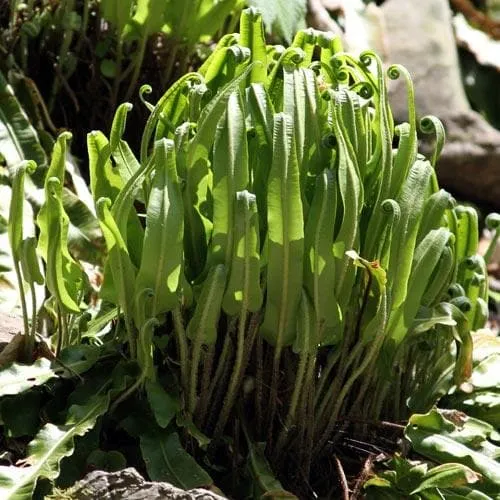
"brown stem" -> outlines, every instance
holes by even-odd
[[[233,358],[233,349],[230,349],[228,353],[229,357],[227,363],[224,364],[221,374],[221,377],[214,396],[212,400],[211,398],[211,403],[213,410],[209,416],[208,426],[210,429],[214,428],[215,422],[218,417],[219,413],[216,409],[220,409],[223,402],[224,397],[227,392],[227,388],[231,372],[231,367],[234,361]],[[230,342],[230,347],[234,346],[232,340]]]
[[[273,431],[275,418],[277,410],[278,394],[278,387],[282,350],[282,346],[279,345],[274,347],[274,353],[272,367],[270,390],[268,420],[267,427],[268,425],[267,442],[268,446],[272,449],[273,445],[274,435]]]
[[[198,404],[198,408],[196,420],[201,429],[205,420],[208,407],[210,401],[208,397],[209,393],[209,388],[211,380],[215,350],[213,345],[209,345],[207,351],[203,355],[203,363],[201,387],[200,392],[200,396]]]
[[[182,399],[185,405],[185,399],[187,395],[189,366],[187,341],[183,321],[181,309],[178,305],[172,312],[174,324],[174,330],[175,332],[179,357],[181,373],[181,385]]]
[[[479,10],[475,8],[474,4],[469,0],[451,0],[451,4],[457,11],[461,12],[468,21],[474,26],[487,33],[492,38],[495,40],[500,40],[500,22],[494,20],[490,18],[485,14]]]
[[[262,411],[263,389],[263,339],[259,336],[256,342],[256,377],[255,375],[256,383],[255,397],[256,419],[256,424],[257,434],[261,439],[262,435],[263,417]]]
[[[344,422],[357,423],[369,425],[382,428],[388,428],[402,432],[406,425],[398,424],[393,422],[383,421],[379,421],[366,419],[362,419],[347,417],[339,418],[339,422]]]
[[[351,497],[353,500],[361,497],[361,490],[363,485],[366,481],[371,473],[373,462],[374,456],[370,454],[365,461],[361,472],[358,476],[352,492],[352,496]]]
[[[349,488],[346,476],[341,462],[339,458],[335,455],[334,454],[334,459],[336,466],[339,479],[342,489],[342,496],[343,500],[349,500]]]
[[[237,336],[237,342],[235,358],[233,369],[228,388],[223,402],[223,406],[216,424],[214,434],[217,439],[222,433],[226,424],[237,395],[246,366],[244,362],[245,346],[245,330],[247,319],[247,311],[244,307],[240,313]]]
[[[296,415],[298,406],[303,394],[306,379],[309,355],[308,353],[303,353],[300,357],[292,395],[290,401],[289,408],[284,425],[280,431],[275,449],[273,451],[275,458],[279,456],[288,438],[289,432],[293,428],[296,421]]]

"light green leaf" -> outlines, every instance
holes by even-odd
[[[40,228],[48,229],[50,215],[47,208],[47,202],[49,190],[49,179],[56,178],[59,182],[62,190],[65,183],[65,167],[68,144],[72,137],[71,132],[63,132],[58,137],[54,145],[50,165],[45,176],[44,182],[45,202],[41,207],[37,216],[37,223]],[[42,230],[38,240],[38,249],[42,257],[46,260],[48,248],[48,236],[46,232]]]
[[[273,159],[269,178],[267,203],[268,211],[268,244],[267,295],[264,320],[260,332],[269,343],[281,347],[292,344],[295,337],[296,324],[295,319],[301,294],[303,275],[304,235],[303,215],[299,174],[294,139],[292,118],[284,113],[275,114]]]
[[[447,463],[432,468],[424,476],[420,485],[410,493],[412,495],[433,488],[447,488],[470,484],[478,482],[481,478],[481,476],[469,468],[463,465],[454,463]]]
[[[447,398],[447,403],[455,408],[465,411],[468,415],[485,421],[499,429],[500,427],[500,392],[493,390],[474,390],[473,393],[469,394],[459,392],[451,397]]]
[[[404,316],[405,328],[411,327],[413,321],[416,316],[424,294],[425,290],[435,274],[439,272],[436,268],[444,251],[452,235],[446,228],[439,228],[429,232],[418,245],[414,251],[411,273],[408,282],[407,296],[406,301],[403,305],[404,309]],[[400,341],[400,335],[405,333],[402,331],[394,334]],[[447,277],[450,281],[449,273]]]
[[[64,187],[62,193],[62,202],[64,210],[68,217],[68,226],[67,243],[68,249],[75,258],[96,265],[102,265],[104,253],[104,245],[103,236],[97,219],[94,212],[81,200],[77,194]]]
[[[89,159],[90,188],[95,202],[101,197],[109,197],[113,202],[119,192],[123,187],[124,182],[117,171],[113,169],[110,159],[111,149],[108,141],[102,132],[94,131],[87,134],[87,147]]]
[[[226,284],[226,279],[227,273],[224,265],[220,264],[211,268],[202,288],[200,296],[197,302],[196,308],[187,327],[186,331],[187,337],[197,343],[208,345],[214,345],[217,339],[217,327],[220,314],[223,296]]]
[[[334,295],[335,285],[335,262],[333,252],[333,244],[334,224],[337,206],[337,202],[335,180],[333,172],[325,169],[316,179],[315,193],[309,211],[305,228],[305,250],[304,273],[304,285],[313,301],[317,317],[320,322],[324,322],[326,328],[330,328],[339,325],[341,320],[339,307]],[[322,339],[330,342],[335,339]]]
[[[249,83],[258,83],[265,84],[267,77],[267,63],[266,42],[260,12],[253,8],[249,8],[242,11],[240,22],[240,45],[251,49],[251,62],[259,62],[253,66],[249,79]]]
[[[363,186],[360,181],[359,174],[359,167],[353,145],[354,140],[349,131],[349,122],[344,120],[342,116],[344,107],[350,108],[352,104],[348,91],[341,91],[333,94],[332,105],[334,131],[337,138],[338,148],[335,170],[337,171],[337,181],[343,210],[340,226],[335,237],[333,249],[336,260],[336,268],[335,272],[336,282],[335,294],[343,311],[349,302],[356,273],[349,269],[350,259],[345,252],[359,249],[359,225],[360,213],[363,202]],[[350,123],[352,132],[353,123]]]
[[[226,313],[232,315],[238,314],[242,309],[253,312],[258,311],[262,303],[262,292],[260,284],[260,245],[258,219],[258,213],[255,196],[246,191],[236,193],[235,208],[235,223],[232,259],[229,266],[230,271],[228,283],[223,300],[223,308]]]
[[[187,150],[185,188],[183,192],[185,205],[185,248],[187,260],[190,264],[188,271],[189,277],[196,278],[202,271],[205,264],[207,248],[207,240],[212,228],[212,223],[203,213],[202,206],[206,204],[209,179],[208,157],[213,145],[213,132],[226,109],[231,95],[245,80],[251,69],[249,65],[244,71],[219,90],[215,97],[204,107],[200,115],[196,134],[190,142]]]
[[[61,198],[62,187],[58,178],[52,176],[46,186],[46,220],[41,219],[39,222],[41,231],[45,236],[47,243],[46,263],[47,261],[46,284],[48,289],[57,300],[59,305],[68,313],[79,313],[78,295],[82,286],[83,272],[81,268],[73,259],[69,253],[67,245],[67,237],[69,224],[67,215],[64,211]],[[46,225],[41,224],[46,221]]]
[[[135,289],[136,271],[131,261],[126,244],[122,236],[115,220],[109,209],[110,201],[108,198],[100,198],[97,203],[97,212],[108,250],[108,257],[109,267],[114,285],[112,301],[121,308],[125,316],[125,320],[132,350],[135,350],[135,332],[132,322],[135,307],[132,294],[129,292]]]
[[[399,307],[405,300],[408,290],[408,284],[410,277],[418,229],[423,214],[422,209],[432,172],[432,168],[428,162],[417,160],[410,170],[398,202],[401,209],[401,217],[395,229],[395,236],[392,241],[390,263],[388,270],[389,285],[392,286],[392,295],[393,309]]]
[[[467,466],[500,489],[500,464],[496,461],[496,457],[500,456],[500,448],[490,441],[491,436],[497,441],[498,436],[493,427],[453,410],[449,412],[434,409],[425,415],[417,414],[410,417],[405,433],[415,451],[439,463],[456,462]]]
[[[59,363],[57,360],[51,361],[45,358],[40,358],[30,365],[27,365],[15,363],[0,370],[0,396],[19,394],[33,387],[42,385],[51,379],[57,377],[70,378],[85,372],[95,364],[99,356],[99,349],[95,347],[81,345],[69,347],[61,352],[60,359],[63,364]]]
[[[126,141],[122,137],[124,133],[126,124],[127,114],[131,111],[133,107],[131,103],[125,102],[120,105],[116,110],[111,129],[110,136],[110,143],[111,153],[115,162],[123,182],[126,183],[134,174],[138,170],[140,166],[134,154]]]
[[[212,253],[211,258],[214,263],[229,264],[233,247],[236,192],[246,189],[249,181],[247,144],[245,118],[242,99],[240,93],[236,91],[229,95],[225,112],[217,124],[214,141],[213,164],[213,228],[211,246]]]
[[[319,332],[318,323],[314,306],[306,291],[302,290],[297,317],[297,332],[292,346],[293,352],[301,355],[308,354],[315,355],[319,342],[317,337]]]
[[[456,326],[456,321],[454,320],[448,303],[444,302],[437,305],[435,308],[421,307],[418,312],[413,322],[411,330],[414,334],[422,333],[429,330],[439,324],[447,326]]]
[[[183,203],[180,182],[176,171],[175,148],[173,140],[162,139],[155,144],[154,162],[156,166],[146,214],[146,227],[143,245],[141,265],[137,276],[135,294],[139,294],[146,288],[151,289],[153,294],[151,308],[152,317],[172,309],[177,305],[178,301],[177,293],[183,268],[183,250],[184,216]]]
[[[23,226],[24,218],[23,214],[24,204],[24,189],[25,173],[29,174],[34,172],[36,168],[36,164],[31,161],[23,161],[12,169],[12,192],[9,213],[8,234],[11,248],[14,259],[18,262],[21,260],[21,246],[23,238]]]
[[[492,389],[500,387],[500,352],[492,354],[484,359],[474,367],[470,381],[475,388],[482,389],[490,388]]]
[[[133,17],[130,20],[125,26],[123,34],[124,38],[131,38],[135,37],[146,38],[152,34],[160,31],[164,23],[164,16],[167,4],[164,0],[137,0]]]
[[[200,10],[196,19],[190,18],[185,21],[184,25],[179,24],[175,27],[178,34],[186,36],[191,45],[206,37],[212,38],[217,32],[217,28],[222,25],[227,17],[235,14],[243,7],[245,2],[242,0],[220,0],[216,2],[206,0],[201,2]],[[182,11],[189,7],[183,6]]]

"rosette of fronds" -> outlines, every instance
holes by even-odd
[[[435,117],[416,118],[412,81],[404,68],[394,65],[385,71],[378,55],[366,51],[358,57],[343,52],[339,39],[310,29],[298,33],[291,47],[266,46],[260,14],[249,8],[241,17],[241,33],[225,36],[198,72],[185,75],[154,105],[147,102],[148,86],[140,94],[150,112],[137,158],[123,137],[130,103],[119,106],[108,141],[100,131],[88,135],[91,186],[107,248],[101,297],[120,308],[121,338],[142,372],[122,397],[162,379],[166,369],[178,382],[178,426],[183,421],[185,443],[198,459],[232,436],[242,456],[256,457],[262,450],[255,443],[266,441],[265,453],[274,470],[291,485],[314,479],[318,464],[328,461],[330,445],[341,437],[343,421],[405,420],[411,410],[428,411],[451,386],[464,387],[473,367],[471,331],[485,325],[487,292],[485,263],[477,254],[478,228],[476,211],[457,204],[450,194],[439,188],[435,168],[444,137],[443,127]],[[408,91],[408,122],[395,125],[387,96],[387,78],[404,78]],[[435,134],[435,150],[429,159],[417,152],[417,130]],[[58,199],[56,180],[48,182],[51,198]],[[302,472],[291,478],[286,471],[292,465]],[[209,437],[201,445],[199,430]],[[443,372],[454,375],[443,384]],[[255,475],[256,459],[248,462]],[[53,279],[54,293],[61,282]]]

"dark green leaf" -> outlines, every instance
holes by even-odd
[[[93,469],[103,470],[108,472],[112,472],[120,470],[126,468],[126,459],[123,454],[119,452],[114,450],[110,451],[105,451],[97,449],[90,454],[87,459],[87,466]]]
[[[180,403],[177,397],[173,396],[163,389],[163,387],[157,382],[146,382],[146,390],[149,403],[155,417],[156,421],[161,428],[166,428],[178,412],[180,409]]]
[[[40,421],[40,408],[43,394],[39,391],[30,391],[14,397],[10,397],[3,399],[0,406],[3,423],[9,437],[33,436],[38,429]]]
[[[34,160],[39,167],[45,167],[47,163],[45,152],[39,142],[37,134],[34,128],[32,127],[13,92],[12,88],[7,82],[0,72],[0,153],[5,159],[8,166],[12,167],[24,160]]]
[[[192,456],[188,454],[182,446],[178,434],[174,432],[163,431],[159,431],[145,433],[140,436],[140,443],[142,454],[150,479],[154,481],[167,481],[183,489],[190,489],[200,487],[208,487],[214,483],[206,471],[200,467]]]

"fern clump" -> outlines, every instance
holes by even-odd
[[[252,480],[254,494],[281,488],[276,479],[265,484],[258,478],[275,472],[288,488],[307,496],[301,489],[307,483],[324,496],[337,479],[322,483],[319,476],[332,458],[332,445],[344,435],[341,423],[406,420],[412,411],[429,411],[443,393],[466,382],[472,370],[471,330],[483,327],[488,312],[485,261],[477,255],[478,235],[476,211],[457,204],[448,192],[439,189],[435,167],[444,139],[444,128],[434,116],[417,121],[411,80],[405,69],[395,64],[385,71],[379,57],[369,50],[356,57],[343,51],[338,37],[308,29],[297,34],[290,48],[266,45],[260,15],[252,8],[242,13],[240,34],[225,36],[199,71],[182,76],[154,106],[146,101],[147,85],[140,94],[150,112],[137,158],[123,137],[130,103],[118,107],[109,139],[99,131],[88,135],[91,187],[107,249],[101,298],[119,310],[120,334],[109,342],[126,342],[128,356],[138,367],[138,374],[116,398],[115,406],[138,390],[146,388],[156,439],[176,447],[182,443],[206,470],[190,462],[207,482],[207,472],[222,479],[226,470],[214,463],[219,449],[229,453],[240,477]],[[50,259],[52,244],[64,249],[65,219],[58,206],[60,180],[52,175],[46,182],[47,206],[38,218],[42,233],[38,248],[47,265],[47,285],[62,319],[58,333],[61,345],[70,344],[78,327],[78,291],[74,285],[75,262],[63,251],[61,259]],[[408,94],[408,122],[394,125],[387,94],[387,78],[405,78]],[[435,150],[429,159],[417,152],[419,124],[422,132],[436,134]],[[43,243],[44,223],[48,228],[48,254]],[[155,439],[141,439],[144,453]],[[147,468],[152,476],[155,466],[148,460]],[[99,317],[84,324],[91,329]]]

